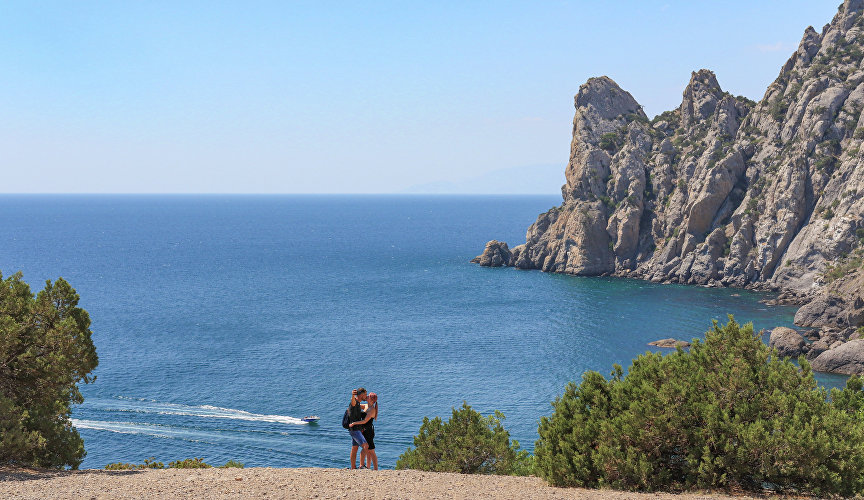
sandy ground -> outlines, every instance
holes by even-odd
[[[94,470],[72,471],[40,471],[0,468],[0,499],[164,499],[187,498],[203,499],[242,498],[280,499],[288,498],[413,499],[480,499],[484,498],[531,499],[675,499],[680,500],[749,498],[707,494],[652,494],[550,487],[537,477],[484,476],[388,470],[383,471],[324,469],[283,469],[273,468],[117,471]]]

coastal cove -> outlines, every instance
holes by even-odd
[[[95,383],[81,387],[86,401],[72,413],[89,453],[81,468],[101,468],[108,462],[201,457],[212,464],[234,459],[251,466],[290,467],[346,467],[350,441],[339,423],[352,387],[361,385],[380,394],[381,412],[376,439],[381,467],[391,469],[426,416],[446,416],[464,400],[483,413],[501,409],[512,436],[529,450],[537,436],[538,417],[551,413],[550,402],[587,369],[608,374],[614,362],[626,366],[654,340],[671,337],[687,340],[702,336],[713,318],[724,321],[728,312],[760,329],[791,325],[796,307],[762,305],[763,294],[745,290],[657,284],[635,279],[573,276],[512,269],[489,269],[468,263],[488,237],[519,242],[536,214],[560,202],[556,196],[176,196],[3,195],[0,199],[3,243],[0,247],[0,266],[5,276],[19,270],[35,290],[47,279],[65,278],[75,287],[92,319],[93,338],[100,358]],[[846,377],[819,374],[820,383],[840,387]],[[321,424],[309,425],[298,420],[309,413],[321,416]]]

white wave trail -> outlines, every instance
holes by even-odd
[[[199,407],[194,407],[210,413],[196,413],[191,416],[234,419],[253,421],[259,421],[290,424],[305,425],[309,423],[297,418],[288,416],[278,415],[257,414],[235,409],[223,408],[208,405],[204,405]]]
[[[144,424],[128,422],[111,422],[75,419],[70,419],[73,426],[79,429],[89,429],[106,431],[124,434],[137,434],[163,438],[183,439],[188,441],[199,442],[204,442],[199,439],[193,439],[193,437],[203,438],[212,437],[208,433],[191,431],[183,429],[175,429],[168,427],[150,424]]]
[[[162,403],[154,401],[139,400],[126,398],[119,398],[110,402],[103,402],[97,406],[106,411],[133,412],[138,413],[151,413],[168,415],[189,416],[204,418],[215,418],[278,423],[293,425],[307,425],[308,423],[298,418],[283,415],[269,414],[259,414],[237,409],[225,408],[208,405],[195,406],[171,403]]]

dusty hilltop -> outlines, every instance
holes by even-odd
[[[383,470],[379,471],[309,468],[290,469],[281,468],[213,469],[180,469],[125,471],[88,470],[76,471],[40,471],[16,469],[0,469],[0,499],[164,499],[187,498],[204,499],[227,498],[316,498],[437,499],[456,498],[609,499],[679,499],[683,500],[749,498],[738,496],[734,497],[715,494],[654,494],[552,487],[535,477],[486,476],[428,472]]]

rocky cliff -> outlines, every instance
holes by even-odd
[[[649,120],[635,99],[608,77],[591,78],[576,94],[570,157],[562,189],[563,203],[543,214],[528,229],[525,243],[510,249],[502,242],[489,242],[480,263],[583,275],[617,275],[663,282],[784,290],[786,300],[802,302],[834,298],[843,320],[831,326],[848,329],[859,325],[864,318],[849,320],[848,310],[861,300],[861,287],[838,294],[827,278],[829,272],[851,272],[860,267],[864,230],[864,168],[861,163],[864,134],[864,0],[846,0],[833,20],[819,32],[808,26],[799,46],[758,103],[723,91],[714,74],[706,69],[694,72],[679,107]]]

